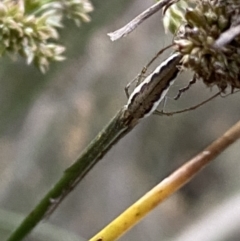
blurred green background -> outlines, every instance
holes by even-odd
[[[1,241],[6,239],[9,234],[61,176],[63,172],[78,156],[81,151],[127,100],[124,91],[125,85],[139,73],[144,65],[162,48],[171,43],[173,36],[166,36],[162,26],[161,13],[157,13],[130,35],[116,42],[111,42],[106,34],[121,27],[154,2],[150,0],[137,0],[133,1],[121,0],[102,1],[92,0],[95,10],[91,15],[93,21],[78,28],[71,22],[66,22],[65,28],[61,30],[61,42],[67,46],[67,60],[61,63],[52,64],[48,73],[44,75],[32,66],[28,66],[20,59],[13,61],[6,57],[1,59],[0,72],[0,234]],[[56,240],[72,241],[88,239],[180,165],[193,156],[218,137],[239,119],[239,93],[225,98],[218,98],[197,110],[171,117],[163,117],[153,116],[143,121],[125,138],[118,143],[94,168],[58,208],[48,220],[38,226],[31,235],[26,238],[27,241]],[[240,147],[238,141],[205,169],[188,185],[157,208],[141,222],[119,240],[144,241],[191,241],[216,241],[238,241],[240,237],[240,167],[239,163]],[[187,84],[191,77],[191,73],[182,73],[169,93],[164,110],[169,111],[182,109],[198,103],[215,93],[216,89],[209,90],[200,82],[195,85],[177,101],[173,99],[179,88]],[[170,53],[165,53],[155,64],[159,62]]]

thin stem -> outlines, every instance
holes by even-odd
[[[23,239],[43,218],[50,215],[57,207],[61,202],[76,186],[90,170],[107,152],[112,146],[131,130],[134,124],[131,124],[131,117],[126,115],[126,111],[123,107],[109,123],[96,137],[90,144],[83,152],[73,165],[68,168],[64,173],[62,177],[23,221],[20,225],[12,234],[8,239],[8,241],[19,241]]]
[[[181,54],[175,53],[163,62],[150,76],[146,78],[146,88],[139,84],[140,90],[135,90],[131,95],[126,105],[120,109],[120,110],[110,122],[90,144],[75,162],[74,164],[65,171],[62,177],[55,185],[45,196],[27,217],[23,221],[20,225],[12,234],[7,241],[20,241],[45,217],[50,215],[58,206],[61,202],[76,186],[93,167],[108,151],[111,147],[131,130],[139,121],[143,117],[149,116],[156,107],[166,93],[171,83],[178,72],[177,66],[181,58]]]
[[[163,0],[156,3],[150,7],[140,14],[127,24],[123,27],[111,33],[108,33],[108,35],[112,41],[118,40],[119,39],[125,36],[130,33],[134,30],[144,21],[163,8],[163,7],[171,5],[174,1],[175,0]]]
[[[109,224],[102,230],[92,238],[88,241],[112,241],[116,240],[136,224],[151,211],[158,205],[171,195],[181,188],[181,187],[187,183],[199,172],[208,164],[212,161],[227,148],[232,144],[237,141],[240,137],[240,121],[232,127],[223,135],[201,152],[170,175],[161,182],[141,198],[114,220]]]

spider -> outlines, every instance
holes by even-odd
[[[240,32],[239,16],[240,6],[233,6],[234,2],[228,0],[224,1],[220,0],[207,0],[195,1],[194,8],[191,8],[192,1],[162,0],[152,6],[122,28],[108,35],[114,40],[126,35],[139,25],[142,21],[161,9],[163,9],[164,14],[169,15],[165,24],[174,34],[173,44],[159,51],[155,57],[144,67],[139,75],[125,87],[125,91],[128,98],[128,107],[135,106],[131,103],[136,100],[141,102],[145,94],[148,100],[145,117],[152,113],[171,115],[175,113],[167,113],[156,110],[157,105],[162,101],[178,73],[183,70],[190,69],[194,72],[193,77],[187,86],[179,90],[175,99],[179,99],[181,95],[191,87],[197,80],[201,80],[209,87],[216,85],[219,89],[218,93],[208,99],[197,105],[177,112],[176,113],[180,113],[198,108],[219,95],[225,94],[227,87],[230,86],[233,94],[235,89],[240,89],[240,59],[239,55],[240,51],[240,39],[238,36]],[[150,75],[144,78],[148,68],[157,58],[163,51],[172,46],[175,50],[173,54],[156,68]],[[137,85],[130,96],[128,91],[134,81]],[[152,90],[153,96],[148,96]],[[177,58],[180,61],[172,61]],[[163,75],[166,71],[167,75]]]

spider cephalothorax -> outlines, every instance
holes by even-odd
[[[239,1],[229,0],[198,0],[193,8],[187,7],[183,14],[183,21],[175,35],[174,41],[177,49],[183,56],[182,63],[183,68],[191,69],[195,74],[198,79],[202,79],[207,86],[212,86],[217,85],[222,92],[229,86],[233,89],[240,88],[240,38],[236,37],[229,43],[221,47],[214,46],[215,41],[219,38],[221,34],[239,22],[240,5]]]

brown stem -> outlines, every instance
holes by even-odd
[[[237,141],[240,137],[240,121],[232,127],[223,135],[211,144],[205,149],[182,166],[161,182],[125,211],[91,239],[89,241],[113,241],[117,239],[121,236],[143,218],[148,213],[172,194],[178,190],[187,183],[209,163],[212,161],[221,153],[233,143]]]

